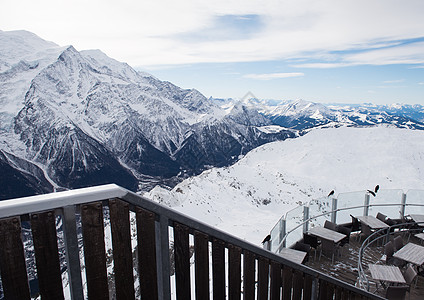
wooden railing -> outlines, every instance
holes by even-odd
[[[30,277],[38,283],[37,293],[41,294],[41,299],[184,299],[359,299],[382,299],[377,296],[304,266],[292,262],[282,257],[139,196],[115,185],[101,186],[32,197],[0,201],[0,268],[4,299],[31,299]],[[112,241],[108,247],[109,231]]]

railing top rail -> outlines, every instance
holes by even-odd
[[[78,189],[33,196],[0,201],[0,218],[3,218],[35,212],[53,209],[61,207],[103,200],[118,197],[122,197],[131,192],[115,184],[109,184],[98,186]]]

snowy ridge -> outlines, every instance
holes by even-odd
[[[272,227],[284,213],[302,203],[327,196],[329,191],[334,190],[338,193],[356,191],[364,191],[379,184],[382,189],[423,189],[424,173],[424,131],[417,131],[384,126],[369,128],[350,128],[346,127],[315,130],[301,137],[267,144],[253,150],[231,167],[215,168],[204,172],[198,176],[187,179],[170,190],[157,187],[145,195],[156,201],[161,202],[181,212],[204,221],[223,230],[257,244],[267,235]]]
[[[244,98],[240,100],[234,99],[211,99],[216,103],[225,109],[236,103],[241,103],[245,106],[251,109],[255,109],[271,121],[274,125],[278,125],[287,128],[302,130],[325,126],[329,127],[340,126],[373,126],[381,124],[391,124],[399,128],[424,129],[424,106],[420,105],[395,104],[387,105],[375,105],[367,103],[361,104],[328,104],[326,105],[303,100],[272,100],[252,98]]]
[[[155,177],[157,182],[198,173],[210,166],[228,165],[236,160],[238,156],[264,143],[294,136],[292,131],[260,131],[257,126],[269,125],[269,121],[255,110],[245,109],[239,105],[230,111],[221,108],[194,89],[182,89],[169,82],[161,81],[147,73],[137,72],[127,64],[116,61],[98,50],[77,51],[73,46],[60,47],[53,43],[45,41],[30,32],[15,31],[11,32],[0,32],[0,133],[0,149],[41,167],[57,187],[73,188],[95,184],[114,182],[132,190],[137,190],[140,182],[152,181]]]

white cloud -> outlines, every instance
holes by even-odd
[[[277,73],[257,74],[248,74],[243,76],[243,78],[255,79],[260,80],[268,80],[285,78],[298,77],[304,76],[304,73],[297,72],[294,72],[290,73]]]
[[[397,40],[415,38],[423,36],[424,20],[421,15],[424,10],[424,0],[348,0],[344,1],[334,0],[271,0],[265,1],[219,0],[215,1],[197,0],[146,0],[140,1],[120,0],[92,0],[88,1],[78,0],[71,3],[48,0],[33,1],[29,0],[15,1],[3,1],[0,13],[0,30],[26,29],[61,45],[73,44],[78,50],[99,48],[116,59],[127,62],[134,66],[143,65],[180,64],[202,62],[232,62],[270,60],[313,56],[331,51],[357,50],[374,48],[376,44],[390,43],[395,45]],[[225,35],[214,32],[216,37],[223,36],[227,39],[208,41],[207,36],[199,40],[183,40],[185,34],[206,32],[211,28],[227,30],[216,25],[217,16],[234,15],[243,16],[249,14],[258,15],[263,23],[256,33],[239,39],[228,40],[228,32],[232,32],[230,27]],[[420,44],[413,52],[405,56],[408,47],[393,47],[390,52],[379,50],[345,56],[341,64],[355,64],[415,63],[420,60],[419,51],[424,52]]]
[[[405,81],[405,79],[399,79],[395,80],[389,80],[383,81],[383,83],[388,84],[400,83]]]

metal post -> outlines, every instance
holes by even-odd
[[[79,252],[78,240],[76,228],[76,214],[75,205],[63,207],[63,224],[64,238],[66,253],[66,259],[71,298],[73,300],[84,300],[83,293],[81,270]]]
[[[281,219],[280,224],[279,233],[280,231],[279,240],[279,244],[280,244],[286,234],[286,219]],[[283,247],[286,247],[286,241],[283,242]]]
[[[169,244],[169,231],[168,227],[169,219],[161,214],[160,216],[159,226],[156,226],[156,243],[158,246],[156,250],[157,259],[158,289],[158,295],[159,299],[164,300],[171,300],[170,277],[170,267]]]
[[[369,210],[370,196],[369,194],[365,194],[364,207],[364,211],[363,215],[366,216],[368,216]]]
[[[309,216],[309,205],[305,205],[304,207],[303,218],[303,233],[306,233],[308,231],[308,227],[309,221],[308,222]]]
[[[402,220],[405,216],[406,202],[406,194],[404,193],[402,193],[401,207],[400,212],[400,217]]]
[[[332,198],[332,206],[331,221],[334,223],[338,223],[336,222],[337,216],[337,198]]]
[[[263,249],[270,251],[271,251],[271,242],[273,241],[266,241],[263,245]]]

